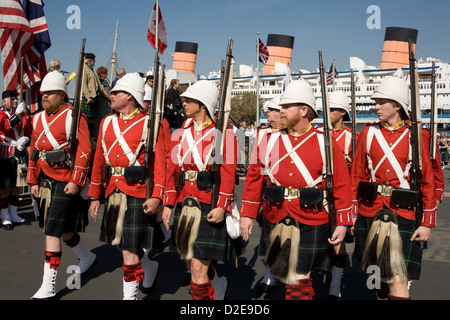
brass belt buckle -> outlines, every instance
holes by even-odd
[[[392,192],[392,188],[389,186],[387,186],[383,185],[382,188],[381,192],[383,196],[391,196]]]
[[[298,197],[298,189],[292,188],[290,189],[289,190],[289,197]]]
[[[192,181],[196,180],[196,178],[197,172],[195,171],[188,171],[186,172],[187,174],[187,179],[188,181]]]
[[[116,176],[118,176],[122,175],[122,168],[120,167],[115,167],[114,169],[114,173],[112,173]]]

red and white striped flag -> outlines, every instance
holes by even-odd
[[[335,67],[334,60],[331,66],[327,76],[327,85],[331,85],[336,77],[338,76],[338,73]]]
[[[2,0],[0,3],[0,43],[5,90],[16,90],[18,84],[20,79],[20,60],[32,46],[34,41],[34,37],[32,29],[20,3],[18,0]]]
[[[168,45],[167,35],[165,26],[162,18],[161,11],[158,4],[158,44],[159,54],[163,54]],[[157,1],[153,8],[150,19],[148,27],[147,38],[151,45],[155,48],[156,40],[156,13]]]
[[[40,82],[47,73],[47,69],[44,52],[51,46],[50,38],[43,8],[44,5],[41,0],[6,0],[2,0],[0,4],[0,41],[3,71],[5,86],[5,90],[20,90],[20,62],[23,57],[23,90],[32,89],[27,94],[27,103],[29,103],[31,112],[36,112],[39,108],[39,86]]]

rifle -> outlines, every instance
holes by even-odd
[[[213,185],[211,191],[211,205],[212,209],[216,205],[218,198],[220,186],[220,167],[223,161],[223,150],[224,140],[226,132],[226,128],[231,107],[231,93],[233,77],[232,74],[233,70],[234,60],[232,53],[233,40],[229,38],[225,62],[222,61],[218,109],[218,115],[215,124],[215,131],[213,148],[211,156],[212,162],[210,165],[210,169],[212,176]]]
[[[436,158],[437,138],[437,121],[436,98],[436,82],[435,65],[435,61],[432,61],[432,68],[431,91],[431,104],[430,127],[430,155],[434,166]]]
[[[333,188],[333,161],[332,138],[332,127],[330,119],[330,112],[327,86],[325,73],[325,69],[323,64],[322,55],[322,51],[319,52],[320,79],[322,102],[323,113],[324,143],[325,151],[326,181],[327,199],[328,211],[330,218],[330,236],[333,234],[336,227],[336,223],[334,203]]]
[[[410,115],[411,119],[411,143],[410,143],[412,150],[412,165],[410,170],[411,182],[411,189],[416,190],[420,193],[420,187],[422,179],[422,143],[421,139],[422,137],[421,132],[422,122],[420,106],[418,83],[417,67],[413,51],[412,50],[412,43],[410,39],[409,44],[409,61],[410,77],[411,111]],[[417,229],[421,225],[423,209],[422,204],[421,197],[419,197],[419,201],[416,207],[415,213],[416,215],[416,225]],[[421,247],[425,247],[425,243],[421,241]]]
[[[76,155],[78,146],[78,135],[79,123],[81,115],[81,109],[82,89],[84,73],[84,62],[85,54],[84,52],[86,39],[82,37],[80,50],[76,84],[75,93],[72,114],[72,121],[70,130],[70,134],[68,138],[68,147],[70,158],[72,163],[71,168],[71,172],[73,171],[75,164]]]
[[[353,69],[351,69],[351,111],[352,119],[351,117],[352,125],[352,134],[351,138],[352,146],[352,159],[356,148],[356,128],[357,124],[356,119],[356,107],[355,90],[355,86]]]
[[[146,168],[147,181],[146,182],[146,198],[148,199],[152,196],[154,185],[154,167],[156,143],[158,135],[160,123],[160,119],[162,110],[164,93],[164,78],[165,74],[164,67],[160,64],[158,55],[156,50],[155,56],[153,88],[151,104],[149,112],[149,117],[147,125],[148,129],[144,161]]]

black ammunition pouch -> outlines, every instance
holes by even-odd
[[[124,177],[126,181],[144,181],[146,178],[147,168],[142,166],[130,166],[124,168]]]
[[[358,184],[358,189],[357,194],[358,192],[358,198],[361,198],[367,201],[372,202],[376,200],[377,196],[377,189],[378,185],[375,183],[366,181],[360,181]]]
[[[37,162],[39,159],[39,150],[35,148],[34,150],[33,148],[33,151],[30,156],[30,160],[33,162]]]
[[[279,204],[283,202],[284,198],[284,192],[285,188],[282,186],[270,185],[266,185],[264,188],[264,197],[267,201],[272,202]]]
[[[311,205],[321,205],[323,202],[323,190],[318,188],[300,188],[300,197],[299,199],[301,204],[306,206]]]
[[[56,164],[65,162],[67,159],[67,154],[65,150],[61,149],[59,150],[54,150],[46,151],[45,153],[45,157],[48,164]]]
[[[102,164],[101,167],[101,176],[103,181],[109,180],[112,174],[111,171],[111,166],[104,164]]]
[[[419,200],[419,191],[417,190],[403,189],[396,188],[398,189],[393,189],[392,192],[391,196],[390,203],[396,206],[401,206],[414,207],[418,204]]]
[[[212,173],[208,171],[199,171],[197,174],[197,186],[200,188],[212,188],[213,186],[213,184]]]
[[[183,171],[176,171],[174,175],[174,182],[177,189],[180,190],[184,187],[185,183],[185,172]]]

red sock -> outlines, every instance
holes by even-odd
[[[214,288],[211,284],[211,281],[201,284],[197,284],[191,281],[190,285],[191,287],[191,300],[211,300],[215,297],[216,293],[214,292]]]
[[[143,280],[144,276],[144,270],[142,269],[141,262],[138,263],[133,265],[127,265],[123,264],[124,281],[128,282],[135,281],[140,282]]]
[[[309,278],[307,279],[303,279],[298,281],[297,284],[293,285],[285,285],[286,290],[285,299],[286,300],[313,300],[314,292],[312,285],[312,280],[313,279]]]
[[[46,251],[45,254],[45,262],[50,264],[50,268],[55,269],[59,269],[60,261],[62,254],[62,252],[52,252]]]

